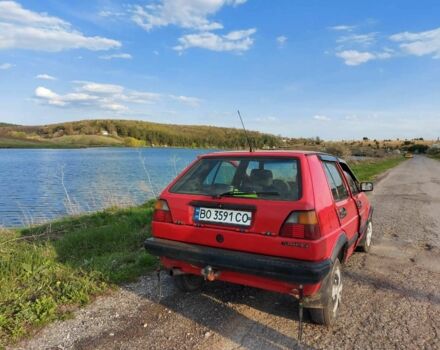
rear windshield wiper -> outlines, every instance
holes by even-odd
[[[226,196],[249,196],[268,195],[279,196],[280,194],[279,192],[275,191],[240,191],[235,190],[231,191],[228,191],[218,194],[213,195],[214,198],[220,198]]]

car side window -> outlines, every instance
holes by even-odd
[[[344,171],[344,174],[346,178],[349,185],[351,191],[353,195],[355,195],[359,193],[359,190],[354,179],[353,178],[348,172]]]
[[[333,197],[335,201],[339,201],[348,198],[348,191],[344,184],[342,177],[334,162],[323,162],[324,168],[330,187]]]

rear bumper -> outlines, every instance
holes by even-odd
[[[209,265],[216,269],[223,270],[221,269],[242,273],[264,277],[291,283],[302,284],[313,284],[321,282],[328,275],[332,264],[330,259],[318,262],[312,262],[275,257],[210,247],[157,238],[150,238],[145,241],[145,248],[150,254],[186,262],[202,267]]]

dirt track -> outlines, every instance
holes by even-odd
[[[423,157],[415,157],[394,169],[377,185],[371,198],[375,207],[373,249],[369,255],[357,252],[344,268],[344,283],[343,302],[337,324],[330,329],[311,324],[306,319],[303,348],[310,349],[440,349],[440,162]],[[31,340],[19,344],[17,348],[28,349],[261,349],[297,349],[297,303],[289,297],[244,287],[217,283],[208,284],[202,293],[186,294],[176,291],[168,277],[164,282],[163,299],[157,304],[155,276],[150,275],[107,296],[99,298],[91,305],[77,312],[74,319],[49,325]]]

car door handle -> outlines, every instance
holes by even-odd
[[[345,207],[340,207],[342,208],[339,208],[338,212],[339,218],[343,219],[344,218],[346,217],[347,213],[347,211]]]
[[[356,204],[358,208],[358,209],[362,208],[363,203],[362,202],[361,200],[356,200]]]

